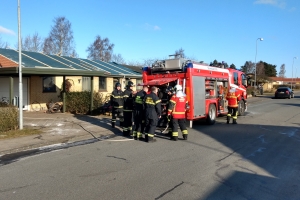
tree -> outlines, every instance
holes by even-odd
[[[184,50],[181,48],[180,49],[175,51],[175,58],[185,58]]]
[[[24,42],[22,38],[21,40],[22,48],[22,50],[36,52],[41,52],[43,49],[43,43],[41,38],[38,34],[37,32],[33,34],[32,37],[30,35],[26,36]],[[14,46],[17,48],[18,48],[18,43]]]
[[[45,37],[43,48],[44,53],[49,54],[55,54],[64,56],[68,56],[72,54],[75,50],[75,46],[73,38],[73,32],[71,28],[71,23],[64,17],[57,17],[53,19],[54,24],[55,25],[51,27],[51,30],[48,37],[46,39]]]
[[[114,62],[120,64],[126,64],[126,63],[121,54],[113,54],[111,58],[111,62]]]
[[[233,64],[231,64],[229,68],[234,69],[236,69],[236,66]]]
[[[285,64],[282,64],[280,68],[279,75],[279,77],[283,77],[284,79],[285,75],[285,71],[286,72],[285,68]]]
[[[108,38],[100,39],[102,38],[98,35],[97,34],[95,41],[88,47],[86,51],[88,52],[88,59],[106,61],[104,62],[109,62],[111,59],[114,46],[114,44],[110,42]]]
[[[270,64],[269,63],[263,62],[264,66],[265,74],[267,77],[276,77],[277,73],[276,67],[278,66]]]
[[[255,72],[255,64],[250,61],[246,61],[244,65],[245,66],[241,66],[241,71],[242,71],[246,74],[252,73],[253,75]]]
[[[3,42],[2,39],[1,35],[0,37],[0,48],[6,48],[10,45],[6,42]]]

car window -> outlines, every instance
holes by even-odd
[[[280,92],[284,92],[288,90],[287,88],[278,88],[277,91]]]

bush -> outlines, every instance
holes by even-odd
[[[9,105],[6,105],[0,104],[0,132],[3,132],[11,130],[16,130],[18,127],[18,111],[17,107]]]
[[[84,91],[82,92],[67,92],[66,95],[66,111],[75,114],[89,114],[90,107],[91,103],[90,96],[92,94],[88,91]],[[104,96],[103,93],[94,92],[93,97],[93,101],[94,107],[92,110],[93,114],[98,114],[98,108],[102,106],[105,102],[109,100],[109,96]]]
[[[246,90],[247,94],[248,95],[252,95],[254,93],[255,89],[254,87],[250,86],[249,88],[248,86]]]

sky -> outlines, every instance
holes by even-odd
[[[300,77],[300,0],[294,0],[156,0],[20,0],[21,22],[21,33],[23,38],[38,33],[43,39],[49,35],[54,18],[64,16],[71,22],[77,52],[80,58],[87,58],[86,50],[99,34],[102,38],[107,38],[115,45],[112,53],[119,54],[128,62],[133,61],[141,62],[148,59],[162,59],[182,48],[186,56],[207,63],[217,60],[232,64],[239,68],[247,61],[263,61],[277,66],[277,74],[280,70],[280,65],[285,64],[286,72],[285,77]],[[0,36],[3,42],[7,42],[14,49],[18,41],[18,0],[0,0]],[[262,42],[257,38],[263,38]]]

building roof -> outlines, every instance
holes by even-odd
[[[22,70],[24,74],[57,75],[64,75],[97,76],[120,77],[136,78],[142,76],[140,73],[124,66],[113,62],[105,62],[97,60],[92,60],[79,58],[75,58],[66,56],[50,55],[45,54],[36,52],[22,51]],[[0,48],[0,75],[5,74],[13,74],[18,73],[19,57],[19,53],[17,50]]]
[[[269,77],[272,81],[277,82],[275,81],[290,82],[300,82],[300,78],[292,78],[278,77]]]

